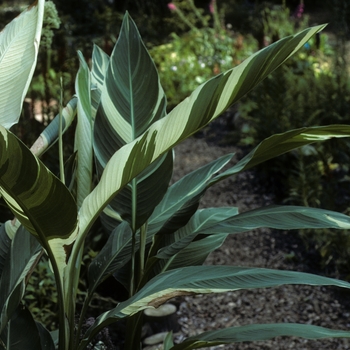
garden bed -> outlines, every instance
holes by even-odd
[[[257,323],[296,322],[323,326],[335,329],[350,329],[350,305],[348,293],[329,287],[293,286],[282,286],[276,288],[238,291],[226,293],[191,297],[186,297],[180,300],[178,314],[182,331],[175,336],[179,339],[206,331],[226,327]],[[207,258],[207,264],[233,265],[292,270],[322,274],[316,257],[304,249],[303,243],[296,232],[279,232],[265,229],[229,236],[224,245]],[[256,180],[259,175],[251,171],[223,181],[209,189],[201,203],[204,207],[213,206],[237,206],[242,211],[266,205],[272,204],[273,200]],[[176,146],[175,177],[180,177],[199,166],[230,152],[237,152],[237,158],[241,157],[241,150],[234,147],[220,147],[212,143],[208,144],[204,139],[192,138]],[[255,343],[246,343],[216,347],[211,349],[233,349],[237,350],[250,349],[317,349],[348,349],[350,345],[349,339],[310,340],[286,337]]]

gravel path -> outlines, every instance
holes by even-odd
[[[323,326],[335,329],[350,330],[350,310],[349,293],[330,287],[292,286],[281,286],[276,288],[242,291],[182,298],[178,313],[182,331],[177,336],[178,340],[205,331],[225,327],[257,323],[296,322]],[[209,256],[206,264],[249,266],[310,272],[321,274],[306,258],[302,242],[296,233],[286,232],[275,232],[265,229],[245,233],[229,236],[222,247]],[[238,206],[241,212],[273,203],[273,199],[263,193],[261,188],[253,184],[254,172],[246,172],[217,184],[208,191],[201,203],[202,207],[229,206]],[[233,147],[221,147],[207,144],[204,139],[192,138],[176,147],[175,173],[177,178],[222,155],[232,152],[238,151],[237,158],[241,152]],[[350,339],[307,340],[290,337],[281,337],[274,340],[213,347],[212,349],[233,349],[237,350],[272,349],[318,349],[350,349]]]

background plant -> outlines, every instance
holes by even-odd
[[[243,133],[243,137],[239,135],[243,144],[253,144],[273,133],[280,133],[292,128],[314,125],[325,125],[332,122],[347,123],[349,119],[349,81],[346,57],[342,55],[343,49],[343,43],[340,38],[337,45],[330,46],[326,35],[322,34],[309,42],[295,57],[265,80],[262,84],[240,103],[236,125],[241,125],[237,132],[233,132],[233,136]],[[349,193],[349,183],[347,178],[349,154],[349,145],[347,140],[312,145],[267,163],[260,168],[260,173],[265,181],[271,184],[280,201],[291,204],[300,204],[320,207],[347,212]],[[348,248],[344,247],[344,252],[339,254],[339,249],[331,248],[337,246],[337,236],[328,229],[313,233],[301,234],[307,246],[318,251],[323,266],[336,261],[338,266],[345,275],[348,257]],[[344,238],[348,234],[344,232]]]
[[[174,19],[181,31],[188,29],[190,30],[179,35],[174,31],[171,35],[170,42],[152,48],[150,52],[159,71],[161,81],[164,88],[167,92],[167,97],[169,101],[168,108],[172,108],[185,98],[199,85],[210,78],[214,75],[229,69],[238,64],[246,57],[257,51],[257,44],[253,37],[249,35],[244,37],[240,34],[234,32],[225,26],[221,17],[217,11],[216,6],[212,8],[213,13],[205,14],[203,10],[194,6],[194,1],[172,2]],[[189,78],[184,81],[183,76]]]

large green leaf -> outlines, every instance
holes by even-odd
[[[243,289],[264,288],[278,286],[284,284],[330,285],[346,288],[350,289],[350,283],[338,280],[300,272],[228,266],[194,266],[168,271],[157,276],[151,280],[138,292],[132,297],[126,301],[121,303],[115,308],[99,316],[94,324],[86,333],[78,349],[82,349],[99,330],[111,323],[132,315],[144,309],[148,308],[157,307],[172,298],[182,295],[216,293]]]
[[[0,34],[0,92],[0,124],[8,129],[17,122],[20,116],[22,108],[22,104],[26,94],[35,69],[39,47],[43,18],[45,0],[39,0],[9,23]]]
[[[125,220],[112,232],[108,240],[96,258],[91,263],[88,270],[89,294],[93,293],[99,283],[122,267],[130,260],[131,252],[131,246],[130,242],[132,237],[130,226]]]
[[[79,225],[82,233],[81,240],[76,247],[80,246],[88,229],[97,216],[113,197],[129,182],[163,154],[180,142],[205,126],[246,93],[294,53],[313,35],[325,27],[318,26],[306,30],[296,35],[281,40],[255,54],[233,69],[208,81],[196,89],[190,97],[186,99],[175,108],[165,117],[153,123],[147,131],[132,142],[128,143],[115,153],[107,164],[99,183],[88,197],[84,201],[81,208]],[[305,132],[303,137],[312,142]],[[347,127],[348,135],[350,135],[350,127]],[[333,126],[332,131],[336,131]]]
[[[1,224],[0,229],[0,279],[1,281],[1,276],[10,251],[11,245],[12,240],[16,231],[17,231],[18,226],[12,225],[10,221],[7,221],[5,224]],[[11,232],[7,231],[12,231],[12,234]]]
[[[103,84],[101,88],[101,95],[94,128],[94,147],[98,172],[101,173],[112,155],[121,147],[137,138],[154,122],[165,116],[166,99],[157,74],[156,68],[142,41],[135,24],[128,15],[125,15],[118,40],[111,55]],[[135,179],[110,203],[110,208],[115,210],[123,219],[129,221],[134,230],[141,226],[147,219],[161,199],[167,188],[172,174],[172,153],[168,151],[168,154],[158,160]],[[95,77],[99,87],[102,82],[103,69],[107,60],[100,52],[96,50],[95,55],[97,70]],[[107,223],[113,228],[118,224],[114,221]],[[109,211],[106,211],[105,215],[109,215]]]
[[[0,126],[0,192],[12,211],[25,228],[37,237],[48,253],[54,256],[59,268],[63,271],[69,254],[67,249],[74,242],[77,232],[77,206],[70,192],[61,181],[48,170],[42,162],[33,155],[30,151],[19,139],[6,129]],[[66,210],[62,216],[62,208]]]
[[[349,125],[331,125],[327,126],[307,127],[288,131],[284,133],[272,135],[272,136],[264,140],[247,155],[242,159],[233,167],[217,176],[221,179],[234,174],[241,172],[268,160],[283,154],[293,149],[317,142],[329,140],[333,138],[338,138],[349,137],[350,127]],[[220,179],[213,180],[216,181]]]
[[[39,257],[41,249],[40,245],[37,240],[22,227],[17,230],[11,244],[0,280],[0,334],[17,308],[23,296],[25,288],[25,279],[29,271],[35,266],[37,257]]]
[[[2,334],[0,338],[6,346],[6,348],[0,345],[1,350],[54,350],[55,348],[54,344],[49,332],[40,324],[36,323],[28,309],[21,307],[16,310],[16,311],[8,326]]]
[[[172,350],[186,350],[195,349],[218,345],[249,341],[249,342],[265,340],[271,339],[280,336],[295,336],[310,339],[318,339],[342,337],[346,338],[350,338],[350,332],[338,330],[334,330],[307,324],[302,324],[289,323],[285,324],[255,324],[237,327],[233,327],[202,333],[196,336],[189,337],[181,343],[177,344],[170,348]]]
[[[239,214],[235,208],[211,208],[198,210],[190,220],[187,225],[175,232],[172,238],[168,238],[169,242],[173,239],[174,243],[160,250],[157,256],[158,258],[169,259],[182,249],[196,236],[200,234],[232,234],[244,232],[263,227],[287,230],[293,229],[320,228],[350,229],[350,220],[349,216],[339,213],[321,209],[304,207],[290,206],[270,206],[253,210]]]
[[[234,154],[228,154],[213,161],[188,174],[172,185],[168,189],[161,201],[157,206],[148,221],[148,231],[150,235],[157,233],[170,233],[175,231],[186,224],[197,209],[200,199],[207,188],[208,184],[217,172],[218,173],[231,159]]]
[[[78,207],[80,207],[84,199],[91,191],[92,186],[93,156],[92,120],[91,101],[91,97],[90,90],[91,86],[90,79],[90,71],[84,58],[80,52],[78,52],[80,63],[80,67],[76,77],[75,86],[78,99],[77,110],[77,124],[76,128],[74,150],[77,151],[77,165],[76,174],[77,190],[76,199]]]

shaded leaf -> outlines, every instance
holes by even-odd
[[[37,240],[22,227],[17,230],[17,231],[11,243],[11,247],[6,259],[0,282],[0,333],[4,328],[8,321],[17,308],[23,296],[25,288],[25,279],[28,273],[36,263],[36,260],[40,254],[41,248]]]
[[[350,219],[348,215],[321,209],[315,208],[291,206],[269,206],[238,214],[237,208],[211,208],[198,210],[190,220],[187,225],[178,230],[173,236],[168,238],[168,242],[175,242],[161,249],[157,255],[158,258],[169,259],[188,244],[196,235],[203,234],[232,234],[244,232],[263,227],[268,228],[288,230],[294,229],[321,228],[350,229]]]
[[[131,245],[129,244],[132,238],[132,232],[130,226],[127,222],[122,222],[111,234],[107,242],[94,260],[91,263],[88,270],[89,294],[93,293],[99,283],[100,283],[106,278],[111,275],[117,270],[123,266],[126,262],[130,260],[131,252]],[[124,249],[127,245],[128,249]]]
[[[300,272],[228,266],[192,266],[168,271],[157,276],[151,280],[139,291],[135,295],[124,302],[122,302],[115,308],[99,316],[93,326],[89,328],[82,341],[78,349],[82,349],[97,332],[104,327],[109,324],[148,308],[157,307],[174,297],[182,295],[216,293],[245,289],[262,288],[278,286],[284,284],[330,285],[346,288],[350,289],[350,283],[325,277]]]
[[[92,184],[93,159],[92,122],[91,100],[90,89],[90,71],[81,52],[78,52],[80,65],[76,78],[75,87],[78,99],[77,110],[77,123],[75,135],[74,151],[77,151],[77,167],[76,171],[77,191],[77,195],[76,197],[78,208],[80,207],[85,197],[91,192]]]
[[[172,350],[186,350],[195,349],[217,345],[248,341],[258,341],[271,339],[280,336],[295,336],[310,339],[339,338],[338,337],[350,338],[350,332],[338,330],[333,330],[322,327],[306,324],[285,323],[287,324],[255,324],[244,326],[227,328],[214,331],[206,332],[200,334],[186,339],[185,341],[170,348]]]
[[[54,350],[55,348],[50,334],[42,325],[36,324],[29,310],[23,307],[19,307],[11,320],[9,325],[1,335],[1,339],[6,346],[6,350]]]

